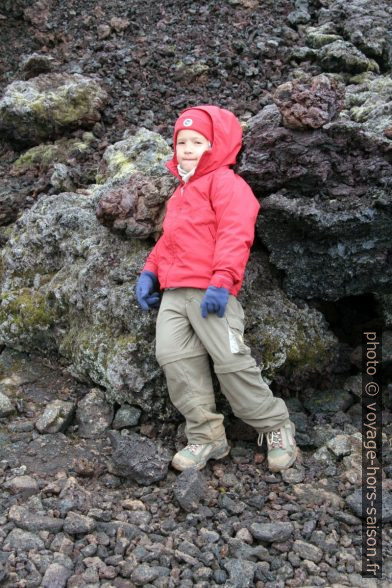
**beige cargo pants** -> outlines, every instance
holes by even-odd
[[[222,392],[228,400],[235,415],[253,427],[260,433],[265,433],[278,428],[290,420],[285,401],[273,396],[269,387],[263,382],[260,371],[243,340],[244,322],[244,314],[241,305],[235,296],[230,295],[224,318],[220,318],[215,314],[208,314],[207,318],[202,318],[200,306],[205,290],[192,288],[177,288],[164,291],[156,323],[156,357],[165,372],[170,399],[186,420],[185,432],[189,443],[202,444],[225,437],[222,414],[217,413],[208,356],[212,358],[215,372],[219,380]]]

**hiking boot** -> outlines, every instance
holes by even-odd
[[[176,469],[182,471],[189,468],[194,467],[199,470],[205,467],[206,464],[209,459],[219,459],[225,457],[231,451],[226,439],[220,440],[205,444],[189,444],[177,453],[175,455],[172,461],[172,466]]]
[[[295,425],[290,420],[290,422],[276,430],[266,433],[268,454],[267,453],[269,469],[274,472],[278,472],[290,468],[294,463],[298,454],[298,449],[294,438],[295,432]],[[259,434],[258,444],[261,445],[263,437],[263,434]]]

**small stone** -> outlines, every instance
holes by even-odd
[[[99,389],[92,389],[78,404],[76,414],[76,420],[79,426],[78,433],[81,437],[88,438],[93,438],[101,436],[107,430],[111,424],[113,419],[113,406],[106,401],[104,391]]]
[[[57,399],[47,405],[44,412],[35,423],[37,430],[41,433],[56,433],[65,430],[70,423],[72,419],[75,409],[74,403]]]
[[[238,588],[246,588],[252,586],[253,582],[253,579],[256,567],[256,563],[252,561],[235,559],[226,559],[223,564],[225,568],[229,574],[228,585]]]
[[[95,529],[96,525],[95,520],[89,517],[80,514],[75,512],[69,511],[64,521],[64,531],[70,534],[89,533]]]
[[[169,464],[172,458],[172,454],[163,446],[153,441],[135,433],[131,433],[128,435],[121,435],[116,431],[110,431],[109,437],[113,446],[112,458],[113,462],[110,466],[113,471],[111,473],[133,479],[139,484],[148,485],[155,483],[165,478],[167,474]]]
[[[13,505],[8,512],[8,516],[9,520],[15,523],[19,527],[28,531],[34,532],[45,531],[49,531],[53,533],[59,532],[63,527],[63,520],[60,518],[56,518],[52,516],[34,513],[30,508],[17,505]]]
[[[253,542],[253,537],[249,530],[245,527],[239,529],[236,534],[236,538],[248,544],[252,544]]]
[[[8,490],[13,494],[21,494],[26,497],[36,494],[39,490],[38,484],[36,480],[30,476],[18,476],[7,481],[4,485],[4,488]]]
[[[316,563],[320,562],[323,556],[323,551],[318,547],[310,543],[300,540],[295,540],[293,544],[293,549],[301,558],[305,560],[309,560]]]
[[[313,453],[313,458],[317,461],[323,463],[328,466],[333,465],[334,461],[332,456],[330,452],[326,446],[322,446]]]
[[[362,512],[362,488],[360,488],[346,498],[346,503],[354,513],[356,515],[361,518],[365,518],[367,516],[366,512]],[[382,496],[382,520],[383,524],[387,523],[392,521],[392,493],[383,489]]]
[[[122,507],[127,510],[146,510],[146,507],[144,503],[140,500],[132,499],[125,499],[121,504]]]
[[[220,537],[219,533],[215,531],[205,528],[201,528],[199,531],[199,538],[203,544],[211,544],[216,542],[219,541]]]
[[[6,538],[4,543],[4,547],[8,545],[11,549],[24,551],[28,551],[34,549],[41,550],[45,548],[44,542],[34,533],[33,533],[19,529],[13,529]]]
[[[51,563],[48,567],[42,580],[41,588],[66,588],[68,580],[72,574],[72,571],[61,565],[56,563]]]
[[[281,473],[283,481],[290,484],[297,484],[303,481],[305,477],[305,469],[301,466],[296,466],[283,471]]]
[[[306,570],[309,574],[316,574],[320,572],[319,566],[316,565],[313,561],[304,559],[306,560],[303,560],[302,565]]]
[[[110,36],[111,32],[111,28],[110,26],[105,24],[102,24],[98,26],[97,31],[98,35],[98,39],[102,40],[107,38]]]
[[[323,503],[327,503],[331,504],[334,508],[343,508],[344,504],[344,500],[340,496],[333,492],[324,489],[319,487],[316,487],[312,484],[298,484],[293,486],[293,492],[299,499],[301,503],[306,504],[315,504],[319,505]]]
[[[350,435],[338,435],[326,443],[327,448],[333,452],[336,457],[341,457],[346,456],[350,454],[352,450],[352,446],[350,442]]]
[[[141,410],[128,404],[124,404],[117,411],[112,425],[114,429],[121,429],[125,427],[132,427],[137,425],[139,421],[141,414]]]
[[[224,509],[228,512],[233,515],[241,514],[245,509],[246,505],[242,501],[238,500],[234,500],[226,494],[221,494],[219,497],[219,506]]]
[[[339,511],[334,513],[334,518],[341,522],[342,522],[348,525],[353,526],[361,524],[361,520],[355,516],[349,513],[343,511]]]
[[[125,31],[128,27],[130,23],[131,22],[127,19],[118,17],[112,17],[110,21],[110,26],[118,33]]]
[[[254,538],[260,541],[271,542],[283,542],[289,539],[294,531],[294,527],[292,523],[288,522],[279,522],[275,523],[252,523],[249,529]]]
[[[0,392],[0,416],[1,418],[10,416],[11,415],[15,412],[15,409],[13,405],[9,399],[4,393]]]
[[[197,510],[200,500],[206,495],[206,484],[203,475],[195,468],[190,468],[185,470],[178,476],[173,488],[175,498],[183,509],[189,512]]]

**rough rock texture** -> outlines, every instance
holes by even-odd
[[[258,223],[260,237],[271,253],[270,261],[285,272],[284,287],[288,294],[306,298],[333,300],[346,296],[372,292],[388,292],[392,286],[390,251],[392,205],[391,192],[388,187],[392,173],[392,144],[388,139],[367,130],[360,124],[343,118],[327,123],[319,129],[311,131],[298,131],[285,128],[282,124],[281,114],[276,106],[267,106],[248,122],[248,133],[245,139],[245,149],[239,170],[261,197],[269,193],[262,201],[262,208]]]
[[[34,202],[34,199],[31,194],[31,182],[29,178],[25,178],[21,181],[17,181],[12,178],[2,179],[0,187],[0,225],[8,225],[14,222],[24,209],[31,206]],[[3,234],[1,238],[5,238]]]
[[[63,401],[59,399],[47,405],[44,412],[38,420],[35,425],[38,431],[42,433],[54,433],[66,429],[72,418],[75,408],[74,403]]]
[[[346,86],[345,110],[351,119],[358,123],[362,123],[364,129],[378,133],[382,133],[390,139],[392,138],[391,130],[392,128],[392,77],[388,75],[375,76],[371,74],[358,77],[353,84]]]
[[[99,389],[93,389],[79,402],[76,414],[76,420],[78,424],[79,436],[87,438],[94,438],[103,434],[110,426],[112,422],[114,414],[113,406],[106,401],[104,391]]]
[[[163,175],[171,176],[164,164],[172,155],[172,149],[160,134],[152,132],[145,128],[140,128],[135,134],[125,131],[123,139],[107,147],[103,154],[102,161],[100,168],[100,180],[127,178],[132,174],[139,172],[150,177],[155,177],[159,178]]]
[[[147,177],[135,172],[128,181],[122,182],[120,186],[112,185],[106,187],[97,207],[97,218],[103,224],[118,233],[122,233],[128,238],[135,238],[144,239],[151,236],[157,239],[160,234],[164,215],[165,203],[173,192],[174,184],[173,180],[168,176],[152,178]]]
[[[68,129],[81,126],[91,125],[100,120],[100,113],[107,99],[106,91],[101,88],[95,80],[76,74],[59,74],[42,74],[28,81],[17,81],[9,85],[0,101],[0,129],[10,137],[20,143],[33,145],[63,133]]]
[[[84,132],[80,138],[62,138],[52,143],[47,143],[38,145],[27,150],[12,164],[11,173],[14,176],[22,175],[29,171],[41,174],[45,173],[56,163],[71,164],[75,165],[77,161],[82,159],[91,146],[96,147],[96,140],[94,136],[91,132]]]
[[[138,484],[147,485],[160,481],[165,478],[167,474],[168,468],[172,455],[167,449],[135,433],[125,436],[120,435],[118,432],[110,431],[110,437],[113,447],[113,453],[112,457],[113,461],[112,471],[118,475],[135,480]]]
[[[160,235],[166,202],[173,192],[177,181],[168,171],[164,164],[172,154],[172,150],[164,139],[158,134],[142,128],[134,135],[124,133],[124,139],[108,147],[104,152],[97,179],[106,183],[99,189],[100,198],[97,208],[97,217],[102,224],[129,238],[146,238],[151,236],[157,239]]]
[[[309,80],[303,79],[287,82],[279,86],[273,95],[273,100],[278,107],[282,116],[283,125],[288,128],[303,130],[311,128],[319,128],[333,119],[342,108],[344,103],[344,88],[333,79],[321,74]]]
[[[355,427],[348,411],[325,412],[322,404],[304,423],[304,432],[309,436],[316,427],[320,443],[330,442],[329,462],[318,461],[315,450],[303,447],[303,469],[297,464],[287,472],[302,472],[301,480],[269,473],[264,448],[255,452],[256,442],[234,441],[230,456],[218,462],[211,460],[201,473],[208,491],[199,495],[196,511],[184,512],[175,499],[175,485],[181,485],[187,498],[192,498],[193,478],[189,473],[178,474],[169,467],[162,480],[144,485],[123,475],[139,461],[147,472],[151,461],[161,468],[160,451],[161,446],[174,453],[174,427],[170,422],[156,428],[155,418],[132,429],[139,434],[118,436],[123,444],[118,475],[113,474],[113,450],[106,436],[92,439],[81,438],[76,427],[48,435],[37,435],[32,422],[43,406],[57,397],[82,398],[86,388],[68,376],[60,365],[7,349],[0,354],[1,384],[11,387],[19,408],[18,413],[8,417],[0,433],[1,526],[2,582],[6,588],[14,588],[22,580],[33,586],[41,586],[46,576],[49,588],[62,579],[67,587],[88,588],[92,583],[125,587],[135,580],[142,586],[150,579],[155,587],[195,584],[249,586],[256,588],[260,582],[282,586],[350,585],[362,588],[377,588],[377,584],[361,577],[361,519],[351,513],[361,513],[361,476],[351,477],[353,460],[359,448],[359,474],[361,470],[361,426]],[[390,518],[390,474],[392,466],[392,452],[388,450],[392,429],[391,414],[385,413],[383,432],[385,517]],[[383,548],[383,583],[392,581],[392,571],[386,554],[392,545],[388,523],[382,526]],[[297,413],[304,409],[300,400],[291,399]],[[145,444],[152,451],[146,458]]]
[[[302,390],[305,382],[313,378],[325,380],[335,367],[339,351],[339,345],[320,312],[304,303],[297,304],[287,296],[279,286],[279,282],[271,271],[266,254],[254,251],[249,261],[243,288],[239,298],[245,310],[246,318],[245,338],[250,345],[254,356],[262,367],[263,378],[289,383],[290,387]],[[246,311],[251,308],[251,312]]]
[[[202,473],[195,468],[189,468],[178,475],[176,482],[173,489],[174,495],[177,501],[184,510],[188,512],[197,511],[200,505],[200,500],[205,497],[206,491],[206,484]]]
[[[322,25],[328,22],[334,23],[339,32],[367,56],[377,61],[382,68],[392,67],[391,33],[390,26],[392,19],[392,6],[384,0],[377,0],[370,2],[363,0],[348,3],[343,0],[336,0],[328,3],[326,7],[321,9],[319,15],[319,24]]]

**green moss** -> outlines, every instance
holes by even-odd
[[[5,292],[1,294],[0,321],[3,322],[11,320],[13,325],[20,331],[30,330],[37,328],[48,328],[56,321],[57,315],[56,311],[50,308],[46,297],[41,293],[29,288],[24,288],[15,292]]]
[[[262,341],[262,356],[264,369],[268,374],[271,369],[276,363],[276,356],[282,352],[282,347],[281,342],[278,337],[271,336],[264,334]]]
[[[324,364],[329,357],[329,347],[326,341],[321,337],[315,337],[309,338],[301,327],[296,334],[295,343],[286,350],[287,358],[286,367],[290,370],[300,371],[303,369],[316,371],[320,366]]]
[[[15,161],[12,167],[12,172],[17,174],[24,173],[30,169],[39,166],[45,169],[54,163],[67,163],[69,158],[85,151],[89,148],[90,144],[94,137],[91,133],[84,133],[83,138],[85,141],[78,139],[62,139],[51,144],[45,144],[39,145],[28,150]]]
[[[315,32],[308,35],[307,41],[313,48],[317,49],[340,39],[342,38],[335,34],[324,34]]]
[[[118,178],[127,174],[137,171],[135,164],[122,152],[118,151],[112,155],[110,162],[110,166],[115,172],[114,178]]]
[[[52,116],[55,122],[61,125],[66,125],[71,124],[83,118],[90,113],[92,106],[91,96],[94,89],[90,84],[88,85],[73,86],[71,89],[67,86],[61,87],[56,89],[56,93],[49,94],[52,104]]]

